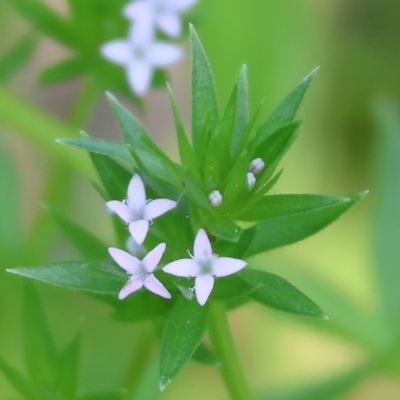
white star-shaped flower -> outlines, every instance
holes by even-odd
[[[184,12],[195,4],[198,0],[141,0],[128,3],[123,10],[123,15],[136,24],[143,36],[149,35],[149,31],[154,29],[154,26],[158,27],[162,32],[171,37],[176,37],[180,36],[182,30],[181,23],[180,14]]]
[[[142,244],[147,234],[149,227],[149,221],[164,214],[176,206],[176,202],[168,199],[157,199],[146,202],[145,188],[142,180],[138,174],[135,174],[130,181],[128,188],[127,197],[125,201],[118,201],[114,200],[106,203],[109,210],[117,214],[128,226],[131,234],[138,245]]]
[[[109,253],[116,263],[130,275],[128,282],[121,290],[118,297],[122,300],[130,294],[138,290],[144,286],[150,291],[164,298],[171,298],[171,295],[159,280],[155,277],[153,273],[159,262],[166,248],[166,243],[162,243],[157,246],[144,257],[142,261],[128,253],[122,250],[115,248],[108,248]]]
[[[230,275],[237,272],[246,266],[246,262],[242,260],[229,257],[218,257],[213,254],[210,242],[204,229],[200,229],[197,234],[194,243],[194,248],[193,257],[191,254],[191,259],[183,259],[174,261],[166,265],[162,270],[166,272],[181,277],[195,277],[195,293],[199,304],[204,306],[213,288],[215,278]]]
[[[134,93],[141,96],[147,92],[150,86],[153,74],[155,68],[162,68],[174,63],[180,59],[183,55],[181,48],[175,45],[169,43],[158,41],[154,41],[152,35],[147,35],[146,41],[135,29],[131,29],[127,39],[116,40],[105,43],[101,48],[100,51],[104,58],[114,63],[125,67],[129,85]]]

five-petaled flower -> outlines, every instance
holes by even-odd
[[[119,294],[119,299],[123,299],[132,293],[138,290],[144,286],[150,291],[162,297],[169,299],[171,295],[159,280],[155,277],[153,273],[159,262],[166,248],[166,243],[160,243],[144,257],[142,261],[128,253],[122,250],[115,248],[108,248],[109,253],[116,263],[130,275],[128,282],[121,290]]]
[[[135,174],[130,181],[128,188],[127,197],[125,201],[117,201],[115,200],[107,202],[108,209],[117,214],[128,226],[130,232],[137,244],[141,245],[146,237],[149,227],[149,221],[161,215],[176,207],[176,202],[168,199],[157,199],[146,202],[145,188],[142,180],[138,174]]]
[[[230,275],[237,272],[246,266],[246,262],[242,260],[229,257],[218,257],[213,254],[210,241],[204,229],[200,229],[197,234],[194,243],[194,247],[193,256],[189,259],[182,259],[171,262],[161,269],[170,274],[182,277],[195,277],[195,293],[199,304],[204,306],[213,288],[215,278]]]
[[[141,34],[145,36],[151,34],[147,30],[157,27],[165,34],[172,37],[178,37],[181,33],[181,22],[179,14],[183,13],[197,2],[197,0],[139,0],[127,4],[123,11],[124,15],[133,22],[139,25]]]
[[[140,30],[132,28],[129,33],[128,38],[124,39],[111,41],[104,44],[100,49],[101,53],[105,58],[114,63],[125,67],[129,85],[134,92],[138,95],[142,95],[149,89],[152,79],[154,68],[165,67],[176,62],[182,57],[183,53],[180,47],[166,42],[155,41],[151,35],[145,35],[139,34]]]

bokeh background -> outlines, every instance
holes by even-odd
[[[363,313],[372,342],[387,334],[376,326],[374,316],[382,306],[374,253],[375,222],[381,194],[377,152],[382,138],[377,107],[382,98],[390,98],[391,105],[400,99],[400,3],[396,0],[198,0],[193,20],[210,60],[214,73],[221,107],[225,104],[231,87],[243,62],[248,66],[251,112],[264,100],[261,115],[265,118],[291,89],[316,66],[322,66],[307,95],[298,115],[304,119],[300,137],[284,160],[284,173],[273,192],[349,195],[365,189],[372,190],[368,197],[331,226],[314,237],[258,258],[252,262],[288,279],[315,300],[324,302],[324,292],[318,282],[328,285]],[[92,188],[88,179],[77,172],[54,174],[54,159],[21,133],[7,126],[0,116],[0,178],[1,231],[3,235],[17,238],[14,243],[3,242],[0,282],[0,353],[14,367],[24,370],[21,319],[23,279],[3,272],[8,267],[71,259],[79,257],[51,218],[46,216],[41,204],[45,202],[68,214],[107,242],[112,240],[112,229],[102,200]],[[358,340],[345,340],[342,335],[305,319],[250,304],[234,311],[230,316],[235,339],[252,387],[259,393],[329,379],[364,364],[370,355]],[[46,309],[57,344],[61,346],[80,329],[83,337],[79,378],[82,393],[118,387],[129,359],[129,353],[143,328],[114,321],[109,317],[109,308],[82,294],[34,283]],[[45,37],[38,37],[38,45],[29,63],[1,87],[59,119],[66,119],[84,81],[79,79],[52,86],[39,85],[36,78],[41,69],[65,55],[68,51]],[[217,370],[191,362],[162,394],[161,399],[228,399]],[[144,97],[145,109],[141,110],[124,101],[148,129],[154,139],[173,157],[177,159],[173,122],[166,90],[154,90]],[[399,377],[377,371],[338,397],[347,400],[400,399]],[[31,33],[31,28],[6,1],[0,1],[0,54],[7,51],[19,37]],[[189,127],[190,113],[190,62],[188,41],[183,40],[187,55],[186,60],[170,69],[170,80],[185,122]],[[84,129],[94,137],[119,140],[119,133],[104,95],[100,96]],[[0,372],[0,400],[20,398]],[[69,12],[63,0],[47,0],[49,4],[61,13]],[[45,191],[50,174],[61,191],[50,195]],[[144,399],[156,399],[157,386],[153,395],[145,394]],[[15,245],[15,253],[6,250]]]

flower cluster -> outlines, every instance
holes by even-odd
[[[195,278],[195,293],[200,306],[205,304],[212,290],[215,278],[229,275],[239,271],[247,265],[245,261],[229,257],[218,257],[213,253],[210,241],[204,229],[199,229],[194,241],[193,255],[189,253],[190,258],[172,261],[161,269],[165,272],[180,277]],[[150,221],[175,208],[177,202],[167,199],[161,199],[146,201],[145,187],[141,178],[136,173],[131,180],[128,187],[127,198],[123,201],[111,201],[107,202],[108,209],[119,216],[127,225],[131,235],[130,242],[130,247],[138,248],[144,241],[149,230]],[[135,256],[117,248],[109,248],[109,253],[116,263],[128,273],[129,277],[127,284],[123,287],[119,294],[119,299],[123,299],[144,286],[150,291],[164,298],[171,298],[171,295],[161,282],[154,276],[154,272],[159,264],[166,249],[166,243],[160,243],[141,260]]]
[[[163,41],[156,40],[157,29],[164,35],[173,38],[180,37],[182,30],[180,15],[195,4],[197,0],[138,0],[129,2],[123,9],[123,15],[131,22],[127,38],[110,41],[104,44],[100,50],[103,57],[116,64],[123,66],[126,70],[126,74],[129,86],[135,94],[141,96],[145,94],[151,85],[154,69],[167,67],[182,58],[183,52],[179,46]]]

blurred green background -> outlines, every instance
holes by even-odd
[[[318,302],[326,293],[312,283],[314,279],[328,283],[364,313],[366,324],[371,343],[389,335],[371,318],[382,307],[373,252],[374,224],[380,191],[378,183],[377,152],[382,134],[376,122],[376,103],[382,96],[400,101],[400,2],[396,0],[218,0],[199,0],[193,21],[211,62],[222,108],[242,64],[248,65],[251,112],[264,100],[261,116],[266,117],[289,91],[317,65],[322,67],[308,92],[299,114],[304,120],[299,140],[284,161],[284,173],[274,192],[349,195],[365,189],[372,189],[370,195],[333,225],[314,237],[257,259],[253,262],[286,278]],[[103,202],[92,188],[87,178],[76,173],[54,175],[61,194],[45,194],[45,183],[54,166],[54,160],[24,136],[2,124],[0,115],[0,230],[11,242],[0,244],[1,269],[45,261],[70,260],[79,257],[51,218],[42,215],[41,202],[50,203],[111,243],[112,233]],[[358,339],[352,341],[301,318],[249,304],[233,312],[231,318],[235,339],[252,387],[259,392],[327,379],[357,367],[369,357]],[[63,345],[80,329],[83,336],[79,381],[83,392],[117,388],[129,359],[130,350],[138,338],[138,326],[119,323],[109,319],[109,308],[82,294],[34,283],[46,309],[58,345]],[[41,36],[31,61],[4,84],[6,88],[57,118],[65,119],[83,82],[78,80],[49,87],[37,85],[36,77],[41,68],[66,55],[66,49]],[[23,279],[2,272],[0,280],[0,354],[14,366],[23,370],[21,314]],[[224,388],[216,369],[191,363],[162,394],[162,399],[227,399]],[[158,90],[146,95],[146,112],[130,107],[143,122],[158,143],[177,159],[172,119],[166,91]],[[400,399],[399,378],[379,371],[353,387],[348,393],[339,397],[347,400]],[[30,33],[30,28],[5,1],[0,3],[0,54],[9,50],[18,38]],[[92,116],[84,128],[94,137],[119,140],[119,133],[103,95],[94,107]],[[189,54],[185,61],[171,69],[171,82],[187,126],[189,119]],[[18,399],[17,395],[0,372],[0,399]],[[62,13],[68,12],[65,3],[56,0],[47,2]],[[153,383],[150,370],[148,382]]]

